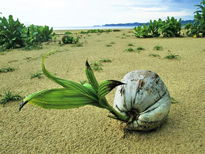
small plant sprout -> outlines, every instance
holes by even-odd
[[[91,66],[93,70],[98,71],[104,70],[102,69],[102,65],[104,65],[100,62],[93,62],[95,63],[91,63],[91,65],[89,66]]]
[[[133,44],[132,43],[128,43],[128,46],[133,46]]]
[[[156,50],[161,50],[162,52],[163,48],[163,47],[158,45],[156,46],[154,46],[153,49]]]
[[[174,55],[176,54],[169,53],[168,55],[163,58],[168,59],[178,59],[179,55]]]
[[[109,47],[113,46],[110,44],[105,45],[108,47]]]
[[[101,62],[105,62],[103,63],[112,62],[112,60],[108,59],[102,59],[98,61]]]
[[[137,50],[146,50],[142,47],[137,47],[136,51]]]
[[[15,69],[12,67],[4,67],[6,68],[1,68],[0,70],[0,74],[1,73],[13,72]]]
[[[36,78],[41,79],[42,77],[42,73],[38,72],[34,73],[36,74],[31,74],[31,79]]]
[[[107,117],[109,117],[118,120],[127,124],[127,129],[132,130],[143,130],[145,131],[155,129],[161,126],[161,125],[166,119],[169,112],[170,108],[171,101],[169,93],[166,87],[159,76],[155,73],[151,71],[141,70],[143,71],[135,71],[131,72],[124,76],[122,82],[114,80],[105,80],[100,83],[99,84],[88,61],[86,61],[86,66],[85,71],[88,82],[88,84],[81,84],[74,81],[58,78],[53,75],[46,69],[44,63],[47,55],[43,58],[42,65],[42,70],[45,75],[51,80],[56,83],[62,86],[62,88],[58,88],[50,89],[39,91],[30,95],[23,99],[22,103],[20,104],[19,109],[20,110],[27,104],[31,104],[47,109],[69,109],[81,107],[86,105],[90,105],[104,109],[108,110],[112,114]],[[114,108],[109,104],[105,96],[113,89],[118,86],[115,96],[114,103]]]
[[[0,96],[1,98],[3,95],[3,99],[0,100],[0,104],[3,106],[7,103],[11,101],[18,101],[22,99],[22,97],[20,95],[16,94],[12,94],[11,91],[7,91],[5,94]]]
[[[127,48],[129,49],[125,49],[124,52],[132,52],[136,51],[132,48]]]
[[[158,54],[149,54],[149,56],[154,57],[160,57],[160,55]]]

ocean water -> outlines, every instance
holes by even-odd
[[[54,30],[82,30],[97,29],[132,29],[136,26],[83,26],[81,27],[53,27]]]

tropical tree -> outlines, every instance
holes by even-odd
[[[201,36],[205,37],[205,0],[201,0],[203,1],[198,5],[194,5],[199,8],[196,9],[198,10],[194,12],[195,16],[194,14],[194,24],[188,23],[187,25],[186,23],[185,29],[188,31],[186,32],[188,36],[194,36],[194,35],[198,37],[198,36],[202,35]]]
[[[201,5],[194,5],[199,8],[196,9],[198,10],[193,13],[195,13],[194,18],[195,20],[194,25],[197,25],[198,27],[198,33],[202,33],[202,36],[205,37],[205,0],[201,0],[203,1],[199,4]]]

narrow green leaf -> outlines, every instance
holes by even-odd
[[[99,99],[101,99],[105,97],[105,95],[106,95],[113,89],[117,86],[124,84],[125,83],[119,82],[121,81],[111,80],[105,80],[101,82],[98,89],[98,93]]]
[[[92,86],[96,92],[97,94],[98,90],[98,87],[99,85],[97,80],[94,74],[92,69],[91,68],[87,60],[86,63],[86,70],[85,70],[87,78],[89,82]]]
[[[90,98],[94,101],[98,101],[97,93],[95,93],[84,86],[76,82],[70,80],[66,80],[64,79],[58,78],[53,75],[48,71],[46,69],[44,65],[44,62],[47,55],[49,55],[49,52],[48,54],[44,56],[42,63],[42,70],[45,75],[50,79],[58,84],[59,84],[64,87],[67,88],[71,89],[77,92]]]
[[[60,88],[58,89],[51,89],[40,91],[31,95],[26,97],[21,104],[19,108],[19,110],[26,104],[28,103],[31,104],[47,109],[67,109],[76,108],[87,105],[93,105],[99,107],[101,107],[99,104],[88,97],[85,96],[71,89],[64,88]]]

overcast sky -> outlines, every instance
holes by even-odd
[[[118,23],[149,22],[150,19],[154,20],[159,18],[164,19],[168,16],[178,18],[182,18],[182,20],[186,20],[193,19],[193,12],[198,8],[193,5],[200,4],[201,0],[31,0],[0,0],[0,17],[4,16],[8,18],[11,13],[15,19],[19,17],[19,21],[27,25],[33,24],[38,25],[47,25],[53,27],[63,27],[84,26],[103,25],[105,24]]]

